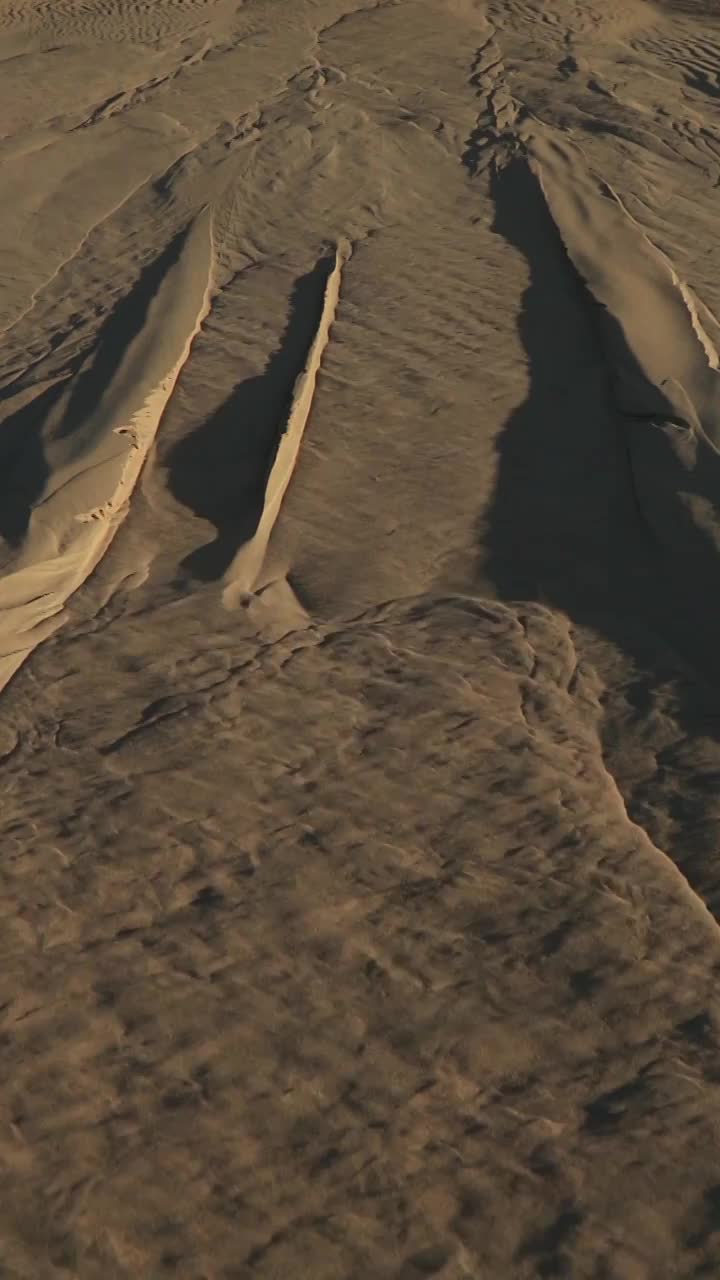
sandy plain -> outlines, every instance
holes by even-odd
[[[0,1277],[10,1280],[421,1280],[684,1280],[720,1276],[720,237],[720,5],[682,0],[214,0],[0,0]]]

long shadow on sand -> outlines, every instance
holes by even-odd
[[[161,254],[146,267],[131,290],[118,304],[100,328],[94,356],[90,364],[78,377],[56,433],[58,439],[70,436],[95,409],[116,373],[131,343],[141,331],[146,322],[149,308],[169,270],[177,263],[190,230],[189,225],[176,234]]]
[[[528,361],[529,389],[524,403],[513,413],[500,439],[498,481],[491,509],[482,521],[480,574],[504,600],[541,602],[562,610],[576,626],[590,628],[623,654],[634,677],[622,696],[640,719],[652,713],[655,689],[670,679],[675,690],[675,714],[687,739],[712,741],[716,768],[695,779],[695,800],[676,793],[662,802],[680,824],[695,803],[697,823],[705,798],[712,807],[720,760],[720,551],[704,538],[678,486],[678,468],[665,435],[649,422],[631,420],[619,413],[598,328],[599,310],[571,265],[533,174],[523,160],[517,160],[494,177],[495,230],[524,255],[531,275],[518,324]],[[720,875],[698,841],[688,840],[669,851],[690,882],[715,910],[720,912]],[[692,475],[693,492],[704,502],[720,507],[720,459],[707,453]],[[644,471],[646,494],[639,494],[630,441],[637,429],[652,433]],[[669,531],[664,543],[657,528]]]
[[[177,262],[188,233],[185,227],[170,243],[165,250],[144,269],[135,285],[113,310],[100,328],[93,355],[72,367],[70,373],[6,419],[0,426],[0,535],[10,547],[17,548],[26,534],[33,505],[40,496],[49,477],[45,448],[48,431],[57,439],[71,437],[98,405],[133,340],[142,331],[151,304],[167,272]],[[70,395],[58,419],[51,421],[60,397],[70,387]]]
[[[604,606],[611,589],[610,566],[613,528],[637,519],[627,465],[605,365],[599,353],[584,288],[569,262],[536,181],[525,162],[518,160],[494,177],[495,230],[524,255],[531,274],[517,325],[528,360],[529,390],[525,401],[510,417],[499,443],[500,464],[498,482],[485,539],[486,566],[500,594],[506,598],[545,599],[569,608]]]
[[[175,498],[195,514],[215,525],[216,539],[188,555],[183,565],[198,578],[210,581],[222,577],[240,547],[254,536],[262,514],[267,483],[290,408],[295,382],[304,367],[321,319],[326,285],[335,261],[331,255],[321,258],[313,269],[296,281],[291,296],[288,322],[278,347],[261,375],[239,383],[214,415],[173,448],[168,459],[168,485]]]
[[[46,462],[42,433],[47,416],[63,391],[65,383],[60,380],[0,423],[0,535],[11,548],[17,548],[25,536],[33,503],[39,497],[49,476],[49,470]]]

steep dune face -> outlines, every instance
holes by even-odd
[[[442,0],[194,2],[0,0],[0,790],[0,915],[0,1274],[16,1277],[311,1277],[672,1280],[720,1271],[718,1188],[720,626],[714,601],[720,563],[720,245],[716,233],[720,156],[720,26],[709,5],[648,0]]]
[[[331,328],[338,306],[343,268],[351,253],[351,245],[346,242],[337,246],[331,270],[326,279],[319,322],[303,368],[294,386],[287,421],[283,426],[261,500],[262,512],[256,531],[238,552],[227,573],[227,586],[224,598],[229,601],[254,590],[261,575],[269,541],[300,453],[303,436],[310,413],[323,354],[329,341]]]
[[[125,349],[106,351],[103,346],[71,382],[45,424],[44,463],[47,476],[29,511],[27,529],[17,565],[0,580],[0,682],[6,682],[38,641],[50,635],[68,598],[82,585],[100,561],[128,509],[131,496],[179,374],[209,307],[212,265],[211,214],[206,210],[170,253],[154,295],[138,304],[138,315],[127,315],[128,334],[114,331],[115,342],[125,340]]]
[[[720,445],[718,355],[710,335],[718,323],[701,305],[667,259],[649,240],[609,188],[604,190],[584,172],[583,156],[540,132],[534,138],[531,131],[528,140],[529,155],[570,259],[599,307],[597,315],[621,412],[635,417],[674,416],[685,430],[700,437],[717,452]]]
[[[581,154],[545,132],[528,127],[525,140],[529,163],[536,174],[567,253],[594,304],[593,317],[622,421],[635,496],[641,513],[667,555],[669,569],[700,592],[714,588],[720,566],[720,511],[718,504],[720,473],[720,379],[717,340],[720,328],[714,316],[623,207],[615,192],[589,175]]]

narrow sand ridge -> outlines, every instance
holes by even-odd
[[[717,331],[717,322],[678,276],[671,262],[650,240],[607,185],[593,178],[576,147],[533,124],[523,130],[531,165],[539,178],[546,200],[571,261],[601,309],[602,331],[621,412],[632,416],[676,419],[720,452],[720,382],[718,353],[708,329]]]
[[[662,549],[663,572],[670,571],[683,600],[675,608],[683,615],[698,608],[689,597],[702,601],[717,579],[720,544],[720,383],[717,320],[679,275],[672,262],[651,240],[608,185],[593,176],[576,146],[533,124],[523,130],[530,165],[535,173],[567,253],[592,298],[600,344],[622,418],[624,440],[637,507],[657,547]],[[708,630],[708,618],[695,624]]]
[[[326,282],[321,317],[305,366],[298,378],[293,393],[290,411],[267,482],[263,512],[257,529],[251,540],[240,549],[227,572],[223,599],[229,607],[257,587],[271,535],[295,467],[312,406],[317,378],[338,305],[342,273],[352,251],[351,243],[342,239],[337,245],[334,266]]]
[[[27,535],[15,570],[0,581],[0,687],[4,686],[35,646],[61,625],[61,613],[69,597],[82,585],[102,558],[126,512],[130,498],[181,369],[209,308],[213,257],[210,209],[205,209],[188,229],[176,260],[166,271],[138,333],[131,339],[108,385],[77,422],[70,420],[79,380],[74,379],[55,416],[56,431],[45,447],[49,478],[31,513]]]
[[[7,321],[0,385],[0,677],[21,663],[0,704],[0,1279],[31,1280],[359,1280],[663,1280],[720,1275],[720,703],[714,594],[720,564],[718,366],[720,306],[720,79],[717,29],[647,0],[0,0],[0,160],[6,200],[0,223],[0,306]],[[705,515],[718,541],[703,552]]]

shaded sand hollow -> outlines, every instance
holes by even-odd
[[[720,440],[720,6],[678,0],[224,0],[0,0],[0,1277],[4,1280],[548,1280],[689,1280],[720,1275]]]

